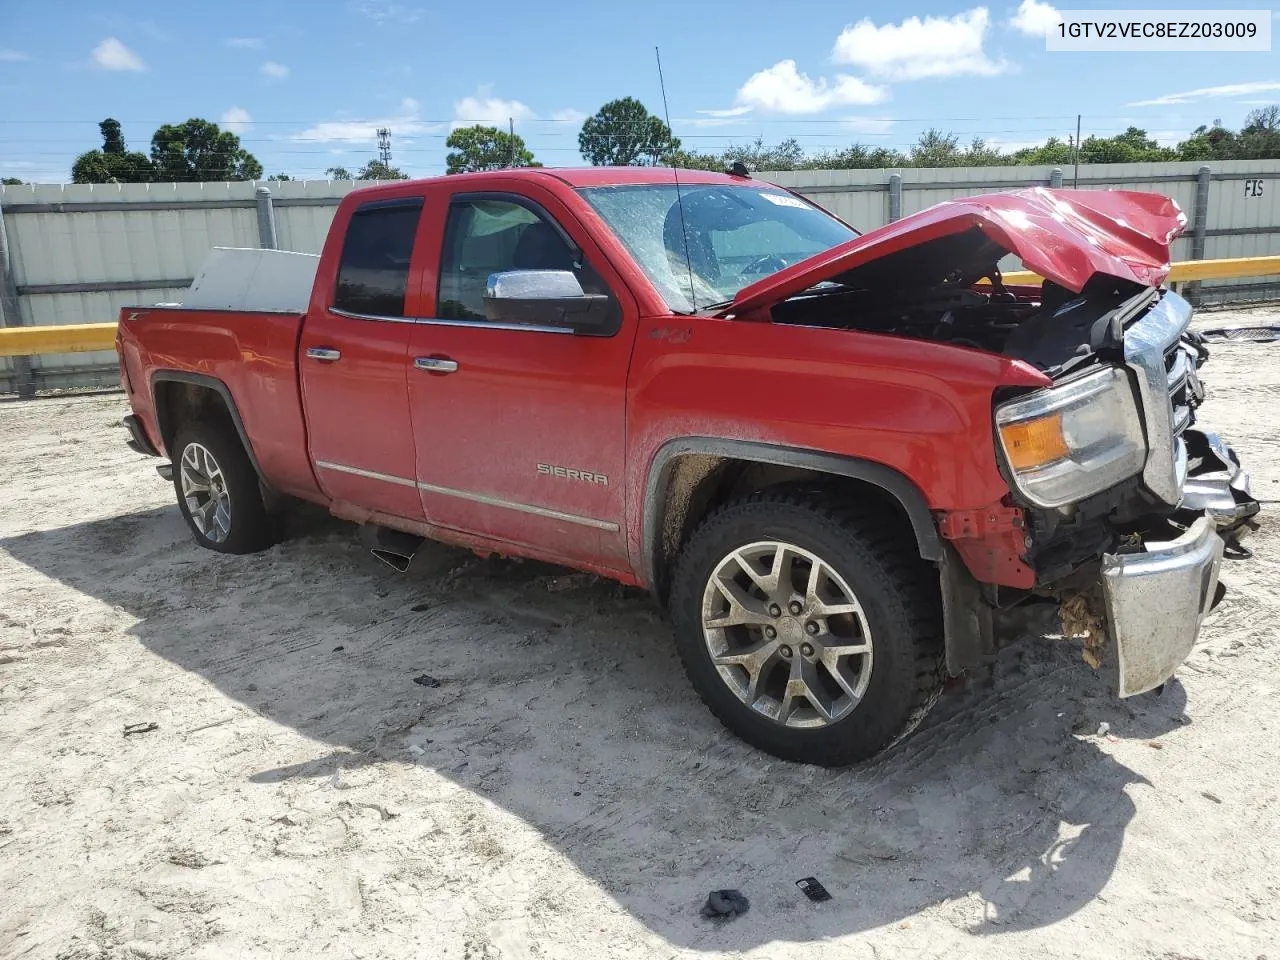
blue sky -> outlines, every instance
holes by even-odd
[[[653,47],[661,46],[673,127],[687,146],[709,150],[762,136],[770,143],[795,135],[808,149],[835,148],[855,141],[903,148],[930,125],[1014,147],[1073,132],[1076,113],[1083,114],[1085,135],[1115,133],[1133,122],[1169,143],[1216,117],[1233,126],[1259,104],[1280,101],[1280,71],[1275,53],[1046,53],[1041,29],[1055,11],[1043,0],[975,4],[959,0],[841,3],[813,0],[799,7],[760,0],[691,3],[656,0],[634,3],[569,0],[552,5],[504,0],[443,4],[413,0],[317,0],[304,5],[265,0],[196,4],[116,3],[7,0],[0,26],[0,175],[44,182],[65,181],[75,154],[98,145],[96,122],[109,115],[121,120],[130,148],[146,151],[155,126],[199,115],[233,128],[268,171],[320,179],[331,165],[357,166],[375,154],[373,127],[391,127],[394,164],[415,176],[443,173],[447,132],[459,121],[514,122],[539,160],[549,165],[581,164],[575,141],[581,118],[616,96],[632,95],[662,111]],[[1153,6],[1092,0],[1069,8]],[[1160,9],[1215,6],[1163,0]]]

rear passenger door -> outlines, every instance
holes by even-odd
[[[355,208],[346,227],[336,274],[327,297],[310,309],[301,334],[298,360],[310,452],[320,487],[331,499],[402,517],[422,520],[422,507],[415,480],[415,455],[406,381],[410,321],[406,300],[424,199],[420,196],[371,201]]]
[[[519,191],[454,192],[437,222],[433,199],[433,233],[439,237],[439,267],[424,279],[421,301],[425,313],[411,331],[409,392],[417,452],[417,473],[427,518],[430,523],[534,548],[526,552],[614,570],[627,570],[624,519],[625,388],[637,311],[626,288],[572,214],[554,195],[523,181]],[[609,294],[615,322],[602,336],[588,336],[486,319],[483,297],[489,274],[516,269],[573,270],[586,292]]]

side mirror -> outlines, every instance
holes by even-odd
[[[566,270],[516,270],[491,274],[487,280],[484,302],[486,318],[492,321],[569,329],[578,334],[595,335],[611,333],[611,299],[605,294],[585,294],[575,274]]]

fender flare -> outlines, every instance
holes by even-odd
[[[859,480],[880,488],[898,501],[910,523],[920,555],[925,561],[942,562],[945,556],[943,545],[923,494],[913,481],[898,471],[883,464],[860,458],[760,442],[703,437],[683,437],[666,441],[654,456],[646,478],[642,535],[642,567],[652,585],[659,582],[658,569],[659,545],[665,511],[665,492],[675,460],[682,456],[693,454],[709,455],[744,461],[799,468]]]
[[[269,488],[250,441],[235,400],[229,388],[223,381],[208,375],[186,371],[161,369],[152,374],[150,388],[153,407],[162,440],[166,439],[163,435],[163,415],[156,391],[157,384],[163,382],[187,383],[212,390],[220,396],[229,414],[238,436],[261,483]]]

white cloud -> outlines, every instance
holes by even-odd
[[[252,124],[252,118],[248,111],[238,106],[233,106],[223,113],[221,119],[221,126],[238,135],[242,135],[247,132]]]
[[[31,60],[31,56],[25,52],[10,48],[0,48],[0,62],[21,62]]]
[[[225,40],[226,45],[233,48],[244,49],[256,49],[261,48],[264,44],[263,38],[257,37],[232,37]]]
[[[281,80],[287,78],[290,73],[290,69],[284,65],[274,61],[266,61],[260,66],[259,70],[262,75],[270,79],[277,80]]]
[[[1009,26],[1021,33],[1035,37],[1045,37],[1049,30],[1061,23],[1063,19],[1061,14],[1052,4],[1039,0],[1022,0],[1013,16],[1009,21]]]
[[[524,103],[516,100],[506,100],[492,96],[492,85],[487,84],[478,87],[476,93],[455,102],[453,128],[477,124],[494,125],[504,125],[509,119],[516,120],[532,119],[535,115],[534,111]]]
[[[986,7],[977,7],[951,17],[910,17],[897,24],[876,25],[867,17],[845,28],[836,40],[832,56],[836,62],[862,68],[873,76],[889,80],[911,80],[962,75],[990,76],[1004,72],[1009,64],[990,60],[983,48],[990,20]]]
[[[1206,99],[1231,97],[1280,90],[1280,82],[1272,81],[1261,81],[1200,88],[1194,90],[1164,95],[1153,99],[1131,102],[1127,106],[1160,106],[1184,104]]]
[[[700,109],[695,112],[713,118],[734,118],[743,116],[752,112],[753,107],[747,106],[736,106],[736,107],[721,109]]]
[[[557,111],[552,114],[552,119],[567,124],[581,124],[589,115],[582,111],[572,108],[566,108]]]
[[[786,59],[752,75],[737,92],[735,112],[707,111],[713,116],[727,117],[741,115],[752,109],[788,114],[818,113],[835,106],[866,105],[885,100],[889,93],[885,88],[871,85],[856,77],[838,74],[830,84],[823,76],[815,80],[798,71],[794,60]]]
[[[146,69],[143,63],[137,55],[116,38],[110,37],[103,40],[92,52],[93,62],[101,69],[116,71],[142,71]]]
[[[372,145],[376,140],[376,129],[385,127],[390,130],[394,138],[432,132],[439,129],[439,125],[429,124],[422,121],[419,116],[420,106],[413,98],[403,98],[397,115],[378,118],[325,121],[291,136],[296,141],[337,142],[368,144]]]
[[[415,23],[421,19],[423,12],[421,8],[406,7],[396,3],[379,0],[362,0],[348,5],[348,9],[370,20],[379,25],[388,24],[410,24]]]

